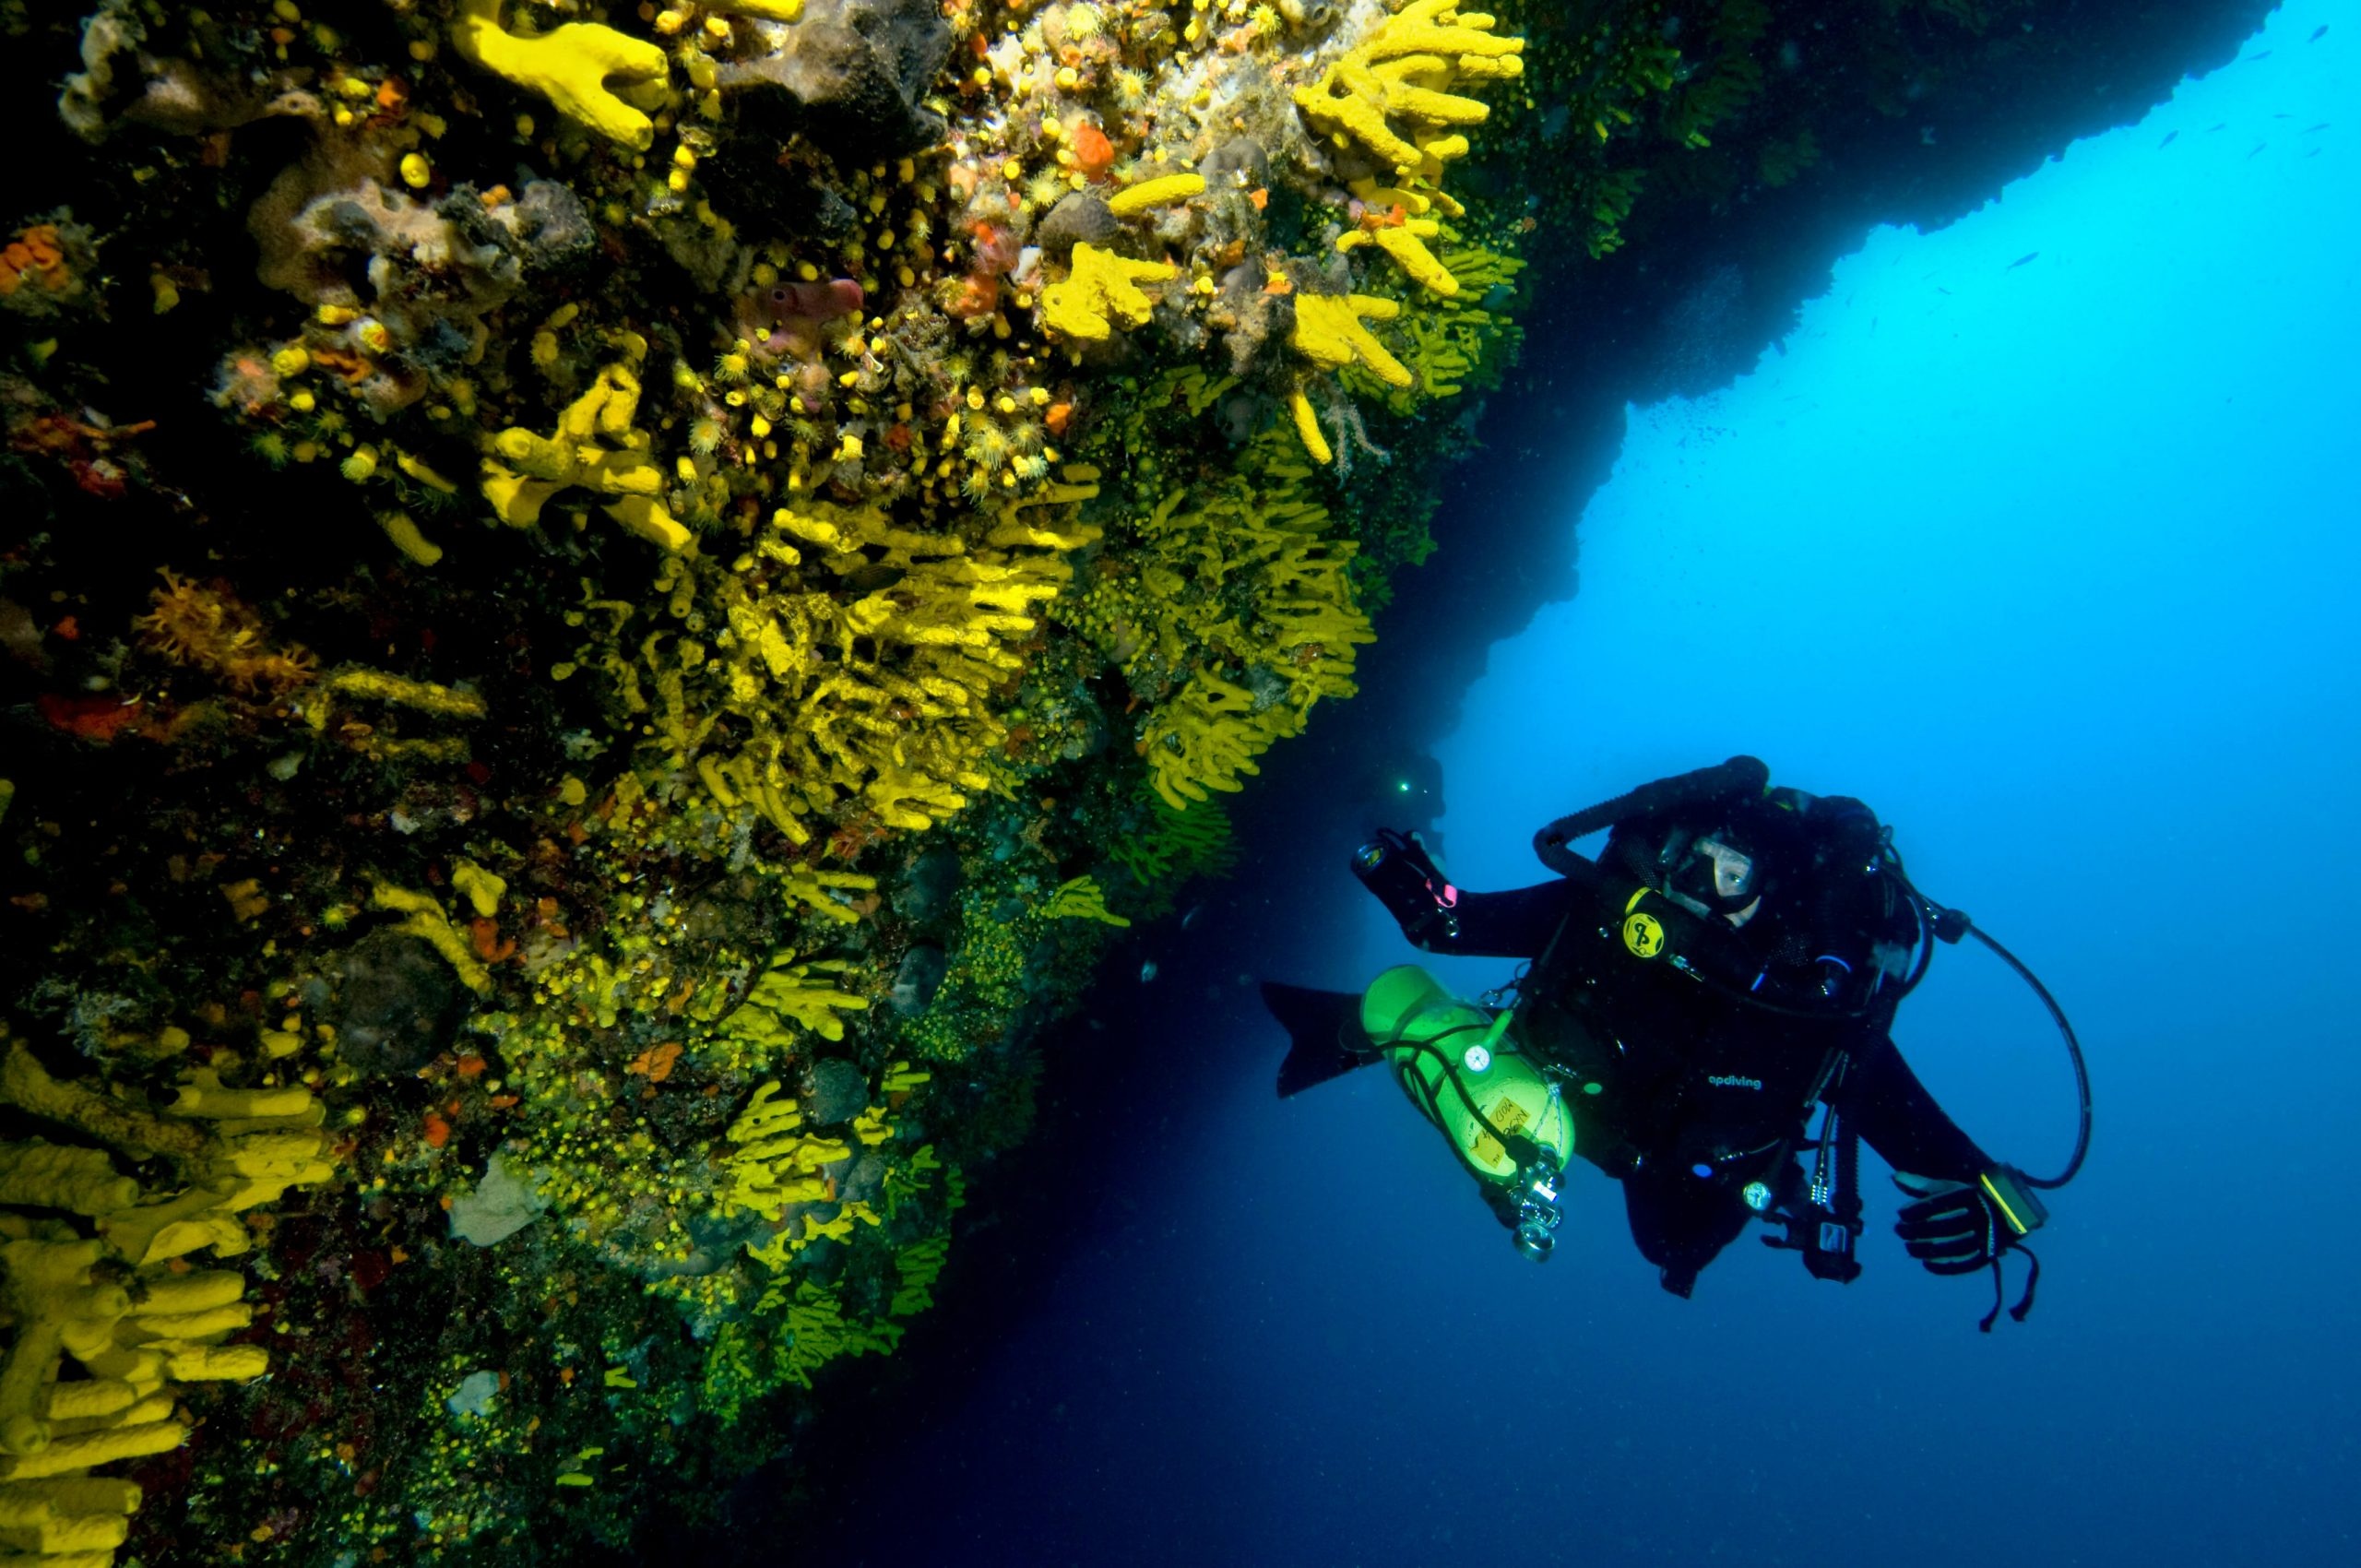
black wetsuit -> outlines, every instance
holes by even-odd
[[[1437,953],[1534,958],[1516,1018],[1524,1047],[1536,1062],[1564,1069],[1579,1154],[1624,1184],[1631,1229],[1642,1253],[1659,1266],[1666,1288],[1685,1297],[1700,1271],[1754,1218],[1741,1194],[1758,1180],[1786,1199],[1804,1185],[1795,1158],[1815,1103],[1824,1103],[1895,1170],[1970,1183],[1992,1163],[1921,1086],[1888,1036],[1891,1007],[1853,1017],[1752,1006],[1738,995],[1627,952],[1619,929],[1631,885],[1580,861],[1575,875],[1513,892],[1457,895],[1455,932],[1431,932],[1422,945]]]

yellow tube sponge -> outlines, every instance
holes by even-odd
[[[21,1040],[11,1042],[0,1063],[0,1100],[15,1105],[35,1116],[81,1131],[136,1159],[160,1156],[189,1162],[201,1156],[207,1146],[206,1134],[186,1124],[167,1121],[79,1083],[64,1082],[52,1077]]]
[[[889,1096],[909,1093],[931,1080],[932,1072],[914,1068],[906,1061],[897,1060],[889,1065],[880,1086],[880,1092]]]
[[[0,1206],[58,1209],[92,1218],[132,1206],[140,1195],[137,1182],[116,1171],[110,1158],[101,1150],[59,1146],[37,1140],[19,1144],[0,1145]]]
[[[517,426],[503,430],[491,440],[492,455],[483,459],[481,490],[503,522],[519,528],[536,525],[547,502],[562,491],[579,487],[619,498],[608,506],[609,514],[633,532],[675,552],[686,550],[693,537],[658,501],[665,484],[662,469],[647,452],[651,438],[632,427],[643,388],[634,371],[620,362],[602,369],[593,385],[561,413],[556,430],[548,436]]]
[[[1130,328],[1143,325],[1153,312],[1154,302],[1136,286],[1141,282],[1163,282],[1177,277],[1178,267],[1163,263],[1133,261],[1083,242],[1074,245],[1070,277],[1045,288],[1041,299],[1044,325],[1068,337],[1096,341],[1109,339],[1116,321]]]
[[[70,1325],[94,1324],[104,1333],[130,1309],[129,1297],[119,1286],[93,1284],[90,1271],[104,1253],[97,1241],[55,1241],[27,1239],[0,1244],[0,1297],[14,1325],[14,1338],[0,1367],[0,1453],[21,1455],[38,1454],[51,1445],[51,1428],[42,1415],[46,1404],[46,1386],[56,1374]]]
[[[461,860],[454,866],[451,878],[454,888],[466,897],[478,917],[489,919],[496,915],[507,887],[506,880],[470,861]]]
[[[777,1224],[796,1203],[827,1201],[832,1191],[822,1168],[849,1156],[849,1145],[801,1130],[801,1112],[795,1099],[777,1098],[780,1086],[774,1080],[759,1087],[725,1136],[739,1148],[726,1161],[721,1199],[724,1213],[732,1207],[748,1209]]]
[[[842,992],[814,974],[839,973],[852,967],[844,960],[814,960],[803,963],[791,963],[792,954],[786,954],[757,981],[747,998],[747,1005],[795,1019],[797,1023],[832,1041],[843,1039],[844,1027],[836,1015],[838,1011],[866,1011],[870,1005],[868,998]]]
[[[1333,461],[1333,451],[1319,425],[1317,416],[1305,392],[1299,386],[1289,390],[1288,405],[1298,434],[1309,455],[1318,463],[1325,465]]]
[[[179,1087],[175,1103],[167,1109],[166,1114],[218,1121],[302,1116],[313,1107],[314,1098],[307,1088],[298,1086],[254,1089],[231,1089],[221,1087],[217,1074],[207,1068],[189,1072]]]
[[[437,717],[471,719],[482,717],[487,709],[481,696],[433,683],[415,681],[357,666],[339,669],[327,676],[327,688],[342,695],[362,697],[413,708]]]
[[[179,1447],[187,1436],[188,1428],[179,1420],[169,1420],[62,1437],[34,1455],[0,1456],[0,1481],[67,1476],[100,1465],[167,1452]]]
[[[653,125],[648,116],[623,101],[607,84],[611,78],[629,83],[661,82],[667,75],[667,57],[660,47],[597,23],[569,23],[540,35],[511,34],[500,27],[500,0],[462,0],[451,28],[454,44],[468,61],[547,98],[562,113],[611,139],[644,153],[653,143]]]
[[[829,871],[799,863],[789,868],[785,879],[784,890],[789,897],[826,920],[840,924],[857,923],[860,917],[855,909],[833,896],[835,890],[866,893],[874,891],[877,880],[869,874]]]
[[[1390,385],[1406,387],[1414,383],[1413,375],[1362,324],[1369,320],[1393,320],[1402,310],[1397,302],[1374,295],[1298,295],[1291,345],[1322,369],[1339,369],[1358,362]]]
[[[491,990],[490,973],[467,939],[452,925],[438,902],[427,895],[379,883],[373,887],[371,900],[373,908],[407,913],[410,916],[397,929],[424,940],[450,963],[464,985],[481,994]]]
[[[233,1212],[276,1201],[289,1185],[316,1185],[334,1179],[334,1163],[325,1156],[329,1141],[319,1130],[257,1133],[224,1141],[215,1161],[218,1179],[229,1186],[223,1206]]]
[[[1447,127],[1482,123],[1489,114],[1485,101],[1448,90],[1466,83],[1515,77],[1522,73],[1523,38],[1496,36],[1490,15],[1458,12],[1456,0],[1414,0],[1326,68],[1318,84],[1294,90],[1296,105],[1314,129],[1342,145],[1356,141],[1404,174],[1439,170],[1441,160],[1465,152],[1465,137],[1443,135]]]
[[[217,1257],[231,1256],[248,1250],[251,1242],[244,1226],[222,1206],[227,1189],[197,1187],[160,1202],[135,1206],[101,1218],[98,1228],[112,1250],[135,1265],[163,1263],[209,1246]]]
[[[1086,874],[1065,882],[1041,909],[1044,916],[1053,919],[1087,919],[1117,927],[1127,927],[1132,923],[1129,919],[1110,912],[1106,907],[1103,891],[1092,877]]]
[[[1345,254],[1363,244],[1372,244],[1394,259],[1407,276],[1435,294],[1449,297],[1459,293],[1458,280],[1427,246],[1425,241],[1440,235],[1440,222],[1431,219],[1406,218],[1399,222],[1347,231],[1337,239],[1336,249]]]
[[[1107,204],[1109,211],[1117,218],[1131,217],[1157,207],[1167,206],[1202,194],[1205,188],[1205,181],[1201,175],[1192,172],[1181,172],[1154,178],[1128,187],[1109,198]]]

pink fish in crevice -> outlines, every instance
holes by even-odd
[[[753,296],[750,339],[755,349],[767,353],[804,359],[817,355],[821,332],[829,324],[863,310],[866,297],[859,281],[841,278],[823,281],[794,282],[781,281]]]

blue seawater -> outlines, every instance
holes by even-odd
[[[2361,1284],[2353,1213],[2361,1186],[2361,28],[2343,6],[2284,10],[2233,65],[2188,84],[2142,125],[2084,142],[1944,232],[1869,233],[1776,354],[1714,397],[1633,410],[1618,469],[1578,516],[1582,591],[1496,647],[1442,756],[1453,875],[1485,889],[1536,882],[1532,826],[1644,779],[1751,751],[1785,783],[1869,801],[1931,895],[1971,911],[2045,977],[2082,1028],[2099,1099],[2088,1172],[2055,1200],[2037,1310],[1979,1336],[1988,1282],[1927,1277],[1887,1232],[1896,1200],[1872,1158],[1866,1277],[1842,1289],[1743,1240],[1678,1301],[1634,1253],[1611,1184],[1578,1167],[1560,1255],[1539,1268],[1515,1255],[1434,1134],[1376,1073],[1275,1102],[1275,1031],[1225,975],[1216,999],[1174,993],[1172,1038],[1109,1040],[1108,1049],[1198,1051],[1178,1091],[1096,1126],[1114,1173],[1067,1195],[1092,1235],[903,1442],[877,1454],[845,1562],[1062,1564],[1851,1563],[1958,1568],[2360,1562]],[[1940,1099],[1988,1149],[2036,1171],[2063,1160],[2074,1128],[2066,1060],[2040,1006],[1988,954],[1945,949],[1896,1036]],[[1332,885],[1293,891],[1299,934],[1269,972],[1343,989],[1412,954],[1340,868]],[[1436,968],[1470,994],[1511,967],[1465,961]]]

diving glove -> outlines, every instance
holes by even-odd
[[[2040,1275],[2040,1262],[2023,1240],[2047,1221],[2047,1211],[2021,1171],[2002,1164],[1982,1172],[1974,1183],[1942,1181],[1896,1171],[1893,1180],[1905,1194],[1917,1200],[1903,1206],[1895,1228],[1908,1253],[1933,1274],[1956,1277],[1989,1269],[1994,1280],[1994,1304],[1979,1322],[1979,1331],[1989,1333],[1999,1313],[2003,1296],[2000,1257],[2011,1248],[2023,1252],[2031,1265],[2023,1294],[2009,1314],[2021,1324],[2031,1311]]]
[[[1970,1184],[1895,1172],[1895,1185],[1916,1201],[1903,1206],[1895,1228],[1909,1254],[1936,1275],[1965,1275],[1991,1265],[1999,1255],[2046,1221],[2047,1212],[2012,1167],[1996,1166]]]
[[[1356,875],[1395,918],[1407,939],[1423,949],[1437,938],[1456,937],[1459,924],[1454,909],[1459,897],[1417,837],[1382,828],[1375,838],[1356,851],[1351,863]]]

